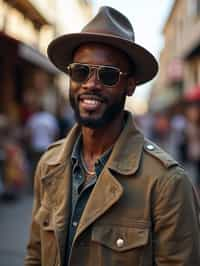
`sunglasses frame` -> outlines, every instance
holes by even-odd
[[[110,87],[116,86],[120,80],[120,76],[126,76],[130,74],[131,73],[126,72],[122,72],[118,67],[106,65],[95,65],[91,64],[75,63],[76,62],[69,64],[67,67],[67,72],[72,80],[80,84],[87,82],[91,77],[95,70],[95,73],[97,77],[98,81],[100,81],[102,85]],[[118,74],[118,78],[117,82],[112,85],[108,85],[104,83],[103,82],[100,77],[99,72],[102,68],[108,68],[112,69],[117,70]],[[73,80],[70,74],[72,66],[73,66],[76,65],[84,66],[88,67],[89,71],[87,78],[85,79],[81,82],[79,82],[75,80]]]

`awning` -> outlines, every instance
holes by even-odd
[[[11,44],[16,47],[16,52],[18,55],[18,56],[35,65],[43,69],[49,73],[52,74],[56,74],[60,73],[58,69],[50,62],[48,58],[37,50],[32,48],[32,47],[27,45],[27,44],[22,43],[18,40],[17,40],[10,36],[0,31],[0,46],[3,48],[0,50],[0,54],[5,55],[5,47],[9,46],[8,45],[7,43],[9,42]]]
[[[56,74],[60,73],[58,69],[49,61],[49,59],[38,51],[29,46],[25,44],[20,43],[18,47],[18,55],[22,58],[30,62],[43,69],[52,74]]]

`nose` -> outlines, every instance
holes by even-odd
[[[91,74],[89,78],[86,82],[83,83],[82,87],[86,89],[101,89],[101,84],[99,80],[98,81],[97,70],[95,69],[93,69]]]

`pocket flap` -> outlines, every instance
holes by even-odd
[[[35,216],[35,221],[40,225],[43,230],[48,231],[54,231],[54,228],[52,215],[50,211],[48,210],[43,206],[41,206],[37,212]]]
[[[105,225],[98,226],[94,226],[92,233],[92,241],[97,242],[116,251],[126,251],[130,249],[139,247],[144,245],[148,243],[149,233],[149,228],[140,228],[132,227]]]

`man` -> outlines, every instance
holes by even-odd
[[[40,161],[36,171],[35,182],[35,197],[31,233],[26,260],[26,266],[36,265],[103,266],[115,266],[119,265],[134,266],[166,266],[170,265],[185,266],[200,266],[200,227],[198,215],[199,206],[192,186],[182,168],[162,150],[148,140],[146,140],[136,127],[132,115],[124,110],[125,98],[132,95],[136,86],[152,79],[157,73],[157,63],[153,56],[142,47],[135,43],[133,29],[127,18],[117,11],[109,7],[102,7],[96,16],[80,33],[61,36],[52,42],[48,49],[49,58],[59,69],[69,74],[71,80],[70,85],[70,100],[78,123],[65,139],[51,145]]]

